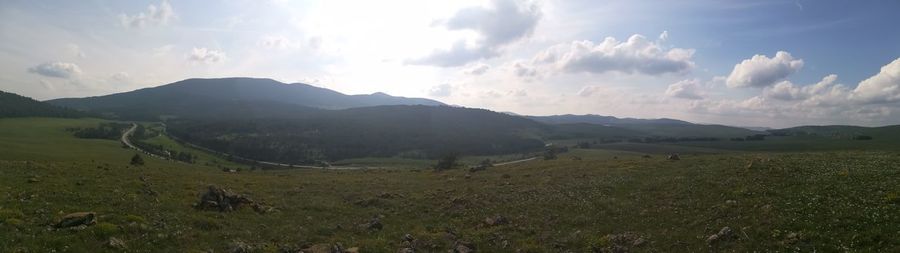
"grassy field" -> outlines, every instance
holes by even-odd
[[[248,166],[244,164],[240,164],[229,161],[220,156],[182,145],[174,140],[163,134],[164,126],[159,123],[143,123],[143,126],[150,132],[159,133],[155,136],[141,141],[149,144],[160,145],[169,150],[173,150],[177,152],[187,152],[197,156],[195,163],[212,166],[223,166],[231,168],[247,168]]]
[[[845,151],[802,153],[736,153],[684,155],[680,161],[668,161],[658,154],[646,159],[640,151],[574,150],[554,160],[538,160],[471,173],[463,169],[440,172],[422,169],[335,170],[285,170],[226,173],[214,167],[148,159],[146,166],[128,166],[132,152],[113,140],[78,140],[63,130],[66,126],[97,123],[89,120],[0,120],[0,222],[0,252],[115,252],[123,250],[107,246],[111,237],[123,240],[128,252],[226,252],[241,244],[255,252],[279,252],[320,244],[340,244],[346,247],[359,247],[361,252],[397,252],[406,233],[414,237],[417,252],[446,252],[457,241],[470,242],[479,252],[602,252],[624,247],[634,252],[775,251],[826,252],[900,252],[900,153],[889,151]],[[276,208],[272,212],[258,213],[249,208],[227,213],[195,210],[192,206],[210,184],[224,187]],[[97,211],[99,223],[82,230],[52,229],[48,226],[67,212]],[[711,244],[705,240],[724,227],[732,228],[732,236]],[[378,216],[383,228],[375,231],[360,226]],[[488,225],[484,219],[504,216],[509,223]]]

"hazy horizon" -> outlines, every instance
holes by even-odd
[[[900,3],[891,1],[857,2],[835,1],[760,1],[749,3],[734,1],[641,2],[597,1],[392,1],[388,2],[238,1],[216,3],[154,0],[130,2],[100,1],[91,3],[11,1],[0,4],[0,74],[0,89],[42,100],[55,98],[97,96],[162,85],[189,78],[248,77],[269,78],[287,83],[302,82],[348,94],[367,94],[382,92],[397,96],[431,98],[448,104],[528,115],[590,114],[638,118],[670,118],[709,124],[776,127],[835,124],[873,126],[900,124],[900,33],[891,32]]]

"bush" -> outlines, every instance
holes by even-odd
[[[120,233],[120,229],[117,225],[110,223],[105,222],[101,222],[94,226],[93,231],[94,235],[95,235],[99,238],[105,239],[109,237]]]
[[[144,165],[144,161],[140,155],[139,154],[135,154],[131,159],[130,164],[135,166],[139,166]]]
[[[458,164],[457,161],[459,156],[455,153],[449,153],[441,158],[438,162],[434,167],[435,170],[446,170],[455,168]]]

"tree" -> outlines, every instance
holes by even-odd
[[[457,166],[458,155],[455,153],[449,153],[441,158],[438,162],[434,167],[435,170],[444,170],[451,169]]]
[[[139,154],[135,154],[131,159],[130,165],[139,166],[144,165],[144,161],[140,155]]]
[[[544,158],[544,160],[553,160],[557,158],[557,149],[551,147],[547,149],[546,150],[543,156]]]

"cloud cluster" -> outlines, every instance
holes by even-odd
[[[534,62],[541,64],[548,64],[567,72],[583,72],[594,73],[619,72],[629,74],[637,73],[649,75],[656,75],[668,73],[685,73],[695,65],[692,59],[694,49],[671,48],[666,50],[660,43],[647,40],[644,36],[636,34],[621,42],[612,37],[608,37],[598,44],[587,40],[555,45],[540,53],[534,58]],[[669,33],[664,33],[666,38]]]
[[[670,97],[686,99],[695,100],[704,98],[702,90],[702,85],[700,81],[696,79],[689,79],[687,80],[683,80],[669,85],[665,93],[666,96]]]
[[[468,43],[464,40],[460,40],[454,43],[450,49],[444,50],[436,50],[427,56],[407,62],[413,64],[447,67],[458,66],[481,59],[491,58],[499,55],[501,47],[531,34],[537,25],[541,17],[540,11],[536,5],[512,0],[493,0],[490,7],[472,7],[459,10],[450,18],[440,24],[449,30],[468,30],[473,31],[480,35],[480,39],[474,43]]]
[[[50,77],[67,79],[79,76],[82,72],[78,65],[73,63],[57,62],[50,62],[46,63],[43,63],[33,67],[28,68],[28,72],[33,73],[44,76]]]
[[[121,24],[126,27],[133,28],[143,28],[149,26],[166,25],[168,22],[176,17],[174,10],[167,0],[163,0],[159,6],[153,5],[152,4],[148,6],[146,12],[141,12],[134,15],[120,14],[119,17]]]
[[[853,99],[860,102],[869,103],[887,103],[900,101],[900,57],[892,62],[882,67],[879,73],[859,83],[852,95]]]
[[[818,83],[805,85],[798,85],[788,81],[781,81],[769,86],[764,86],[760,95],[741,100],[725,99],[716,99],[696,100],[691,102],[689,109],[694,112],[726,115],[730,117],[753,116],[763,119],[782,118],[786,119],[804,121],[817,124],[830,124],[839,123],[846,124],[848,120],[869,124],[882,124],[891,123],[890,118],[900,114],[900,57],[892,62],[882,67],[879,73],[862,81],[853,89],[837,82],[838,78],[835,74],[825,76]]]
[[[447,97],[451,95],[452,93],[453,87],[449,84],[444,83],[446,84],[442,84],[432,87],[428,92],[431,97]]]
[[[769,98],[786,101],[791,101],[804,100],[817,95],[820,95],[827,92],[834,87],[837,79],[837,75],[832,74],[825,77],[819,82],[812,85],[798,86],[789,81],[783,81],[778,83],[773,86],[764,88],[763,92],[763,96]]]
[[[490,68],[490,66],[486,64],[482,63],[479,63],[463,71],[465,74],[472,75],[482,75],[486,73]]]
[[[208,64],[216,63],[224,61],[226,57],[225,53],[220,51],[203,48],[193,48],[191,52],[188,54],[187,59],[192,62]]]
[[[804,63],[802,59],[794,59],[789,52],[779,51],[771,58],[764,55],[754,55],[752,58],[743,60],[740,64],[736,64],[726,81],[727,86],[732,88],[745,87],[755,87],[760,88],[770,86],[785,79],[798,71],[803,67]]]

